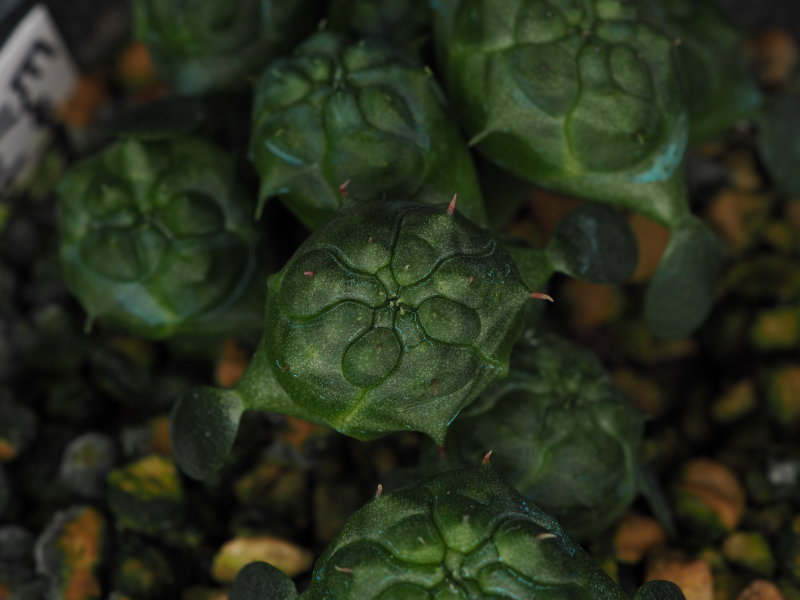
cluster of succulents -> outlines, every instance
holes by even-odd
[[[229,593],[232,600],[575,599],[693,600],[689,586],[663,564],[687,563],[686,553],[715,569],[718,597],[731,600],[757,576],[776,579],[788,600],[798,598],[800,456],[792,440],[800,423],[800,319],[796,237],[787,195],[797,194],[796,151],[780,133],[787,122],[800,131],[793,88],[772,92],[751,77],[738,46],[742,36],[707,2],[676,0],[371,0],[203,2],[132,0],[134,34],[146,45],[156,76],[150,90],[122,99],[112,120],[100,123],[81,159],[57,166],[26,192],[35,200],[4,225],[21,239],[0,246],[0,374],[0,597],[144,600],[167,597],[204,600]],[[719,181],[685,182],[708,164],[688,149],[724,134],[759,154],[776,197],[734,241],[704,197]],[[615,316],[587,335],[563,326],[562,290],[599,285],[626,300]],[[514,177],[517,187],[571,197],[544,237],[525,236],[526,206],[495,181]],[[631,284],[647,242],[631,227],[638,216],[658,224],[669,236],[644,283]],[[699,378],[691,351],[712,355],[715,384]],[[632,550],[623,546],[630,529],[646,522],[650,538]],[[716,430],[727,436],[706,460],[700,456]],[[665,366],[656,385],[634,372]],[[680,561],[658,549],[682,543]],[[729,133],[745,118],[759,130]],[[746,490],[729,472],[741,466]],[[679,363],[685,378],[668,379]],[[751,451],[770,441],[766,456]],[[32,380],[28,397],[16,390]]]

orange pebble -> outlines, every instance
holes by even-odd
[[[215,379],[219,386],[227,388],[231,388],[235,386],[246,370],[248,362],[247,356],[243,349],[237,344],[235,340],[229,339],[222,344],[222,356],[216,367]]]
[[[648,563],[645,577],[646,581],[657,580],[665,580],[673,582],[681,588],[686,600],[714,600],[712,571],[709,563],[704,560],[691,560],[679,552],[664,550],[653,555]]]
[[[56,110],[56,117],[66,125],[79,128],[86,127],[91,121],[94,114],[101,104],[106,100],[107,92],[104,84],[99,78],[87,76],[79,78],[69,98]]]
[[[758,78],[765,86],[774,87],[780,87],[788,81],[793,71],[797,66],[799,54],[797,42],[789,32],[781,28],[770,28],[761,32],[746,45],[746,50],[755,64]]]
[[[118,75],[123,84],[129,87],[136,88],[140,88],[153,82],[156,77],[153,64],[148,51],[145,45],[139,42],[132,42],[122,53],[117,64],[117,69]]]
[[[631,279],[635,282],[640,283],[649,279],[655,272],[668,243],[670,232],[667,228],[639,214],[632,214],[629,221],[636,237],[639,249],[639,261],[636,269]]]

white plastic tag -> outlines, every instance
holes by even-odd
[[[77,79],[78,73],[46,7],[42,5],[35,5],[19,23],[0,50],[0,199],[6,198],[12,187],[35,163],[50,136],[50,125],[54,109],[68,98]]]

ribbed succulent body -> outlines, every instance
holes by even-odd
[[[316,564],[310,588],[302,595],[305,600],[481,600],[493,598],[513,600],[620,600],[627,597],[585,552],[567,537],[555,520],[530,503],[498,478],[488,465],[446,473],[426,480],[414,486],[380,495],[352,515],[338,536]]]
[[[199,139],[189,138],[171,141],[145,143],[129,140],[117,144],[73,167],[59,185],[60,205],[60,254],[65,280],[91,318],[106,318],[141,336],[164,339],[176,335],[229,335],[251,328],[259,329],[253,311],[247,309],[258,264],[256,231],[250,215],[251,202],[235,182],[232,162],[221,150]]]
[[[242,84],[246,76],[253,73],[313,30],[315,23],[309,16],[319,12],[320,0],[238,0],[234,2],[226,0],[133,0],[134,23],[137,37],[146,44],[157,66],[179,93],[198,94]]]
[[[449,204],[431,205],[408,202],[349,203],[310,236],[280,271],[269,277],[264,337],[235,389],[195,388],[181,398],[172,411],[171,425],[176,461],[192,478],[205,479],[222,466],[234,442],[244,409],[280,412],[332,427],[354,438],[366,440],[399,431],[422,431],[441,446],[449,423],[494,380],[507,374],[510,351],[522,328],[525,304],[533,295],[523,283],[512,258],[492,234],[459,214],[453,201]]]
[[[529,296],[510,257],[491,234],[443,206],[385,202],[346,207],[308,240],[279,273],[270,278],[267,304],[266,331],[270,342],[262,346],[275,377],[292,400],[340,431],[364,439],[404,429],[422,431],[441,442],[449,421],[493,380],[505,374],[511,347],[520,331],[522,308]]]
[[[685,197],[676,176],[685,149],[688,121],[672,41],[643,19],[639,0],[440,0],[432,3],[435,20],[435,40],[446,87],[461,122],[479,151],[500,165],[522,177],[560,191],[634,208],[668,225],[686,212]]]
[[[526,497],[558,520],[568,534],[579,540],[593,537],[618,519],[638,492],[637,457],[643,432],[642,417],[615,386],[595,355],[557,336],[546,335],[522,343],[514,350],[510,375],[491,386],[469,409],[469,414],[458,418],[449,429],[446,447],[451,463],[459,465],[473,464],[485,451],[492,450],[492,463],[500,475]]]
[[[277,194],[306,225],[315,229],[340,206],[344,194],[364,203],[394,197],[436,204],[458,192],[460,211],[481,225],[485,218],[473,164],[466,145],[449,113],[443,96],[430,71],[400,51],[373,41],[352,42],[343,36],[329,32],[319,32],[307,40],[289,56],[271,63],[257,82],[250,153],[261,179],[260,200]]]

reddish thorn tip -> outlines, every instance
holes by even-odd
[[[536,537],[540,540],[552,539],[557,537],[554,533],[545,532],[540,534],[539,533]]]
[[[375,494],[375,497],[379,497],[381,496],[383,492],[383,488],[382,484],[379,483],[377,486]]]
[[[349,573],[347,574],[353,573],[353,569],[348,567],[342,567],[335,565],[334,568],[336,571],[344,573]]]
[[[475,279],[474,276],[470,275],[467,278],[468,285],[473,283]]]
[[[313,271],[305,271],[303,274],[307,277],[312,278],[316,275],[315,274]]]
[[[490,450],[483,456],[481,465],[486,465],[490,464],[490,460],[493,452],[494,451]]]
[[[368,244],[372,244],[373,242],[373,237],[369,236],[367,242]]]
[[[546,300],[554,303],[554,299],[549,295],[545,293],[539,292],[530,292],[530,297],[535,299],[539,299]]]
[[[447,209],[447,214],[452,216],[455,212],[457,200],[457,194],[454,194],[453,198],[451,200]]]
[[[338,188],[339,193],[342,197],[346,197],[350,194],[347,190],[347,186],[349,185],[350,181],[351,180],[347,180],[341,184]]]
[[[438,446],[437,448],[440,459],[444,460],[446,457],[446,450],[444,446]]]

